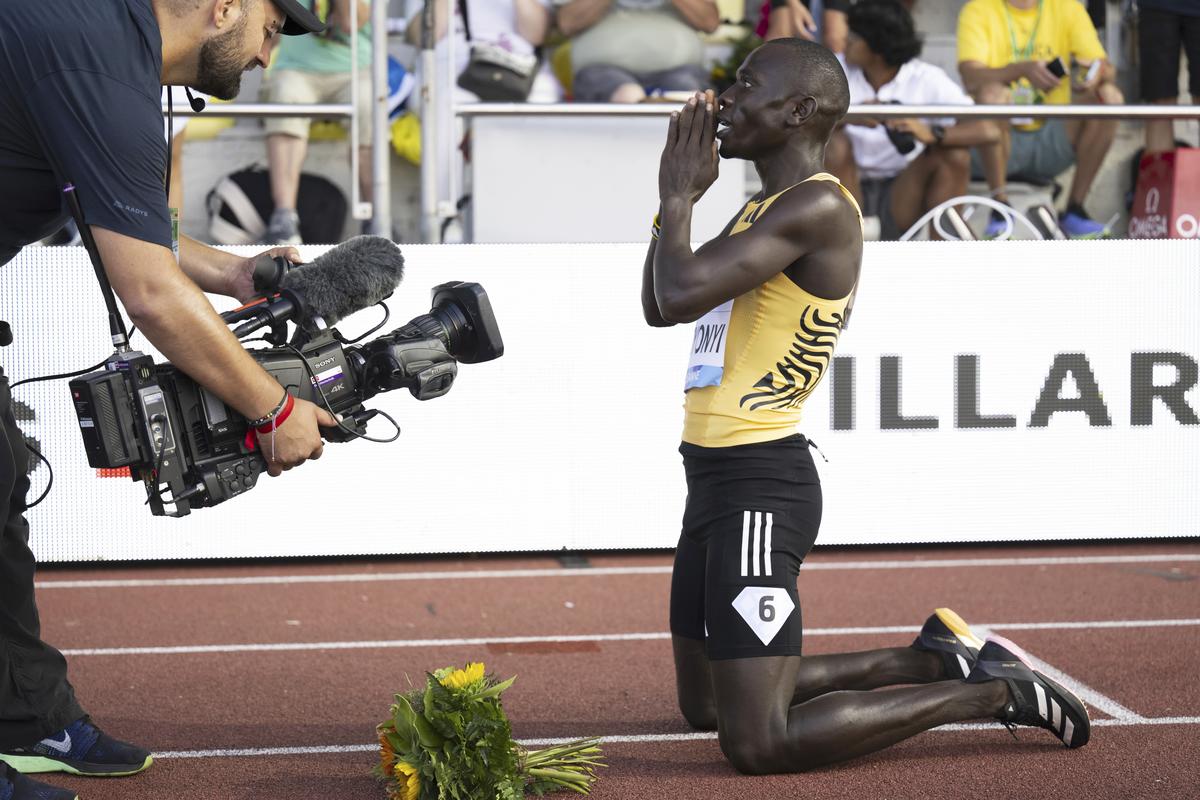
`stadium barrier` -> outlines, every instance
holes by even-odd
[[[808,402],[802,428],[829,461],[817,458],[826,497],[820,544],[984,542],[1200,536],[1200,313],[1200,241],[868,243],[855,311],[829,376]],[[99,476],[87,466],[65,381],[16,388],[20,424],[55,466],[54,489],[30,514],[35,552],[42,561],[67,561],[668,548],[677,540],[685,490],[678,453],[683,378],[692,326],[652,330],[642,322],[639,299],[643,244],[405,246],[406,279],[390,303],[394,325],[428,310],[428,288],[450,279],[480,281],[490,294],[505,338],[506,354],[495,362],[463,366],[449,395],[423,404],[398,391],[370,401],[398,419],[404,434],[391,446],[360,442],[328,445],[323,458],[221,505],[178,520],[151,517],[140,483]],[[10,381],[85,367],[108,355],[106,316],[82,248],[28,248],[6,267],[0,317],[11,322],[16,341],[0,357]],[[354,336],[376,323],[380,310],[366,309],[339,326]],[[33,472],[34,496],[46,485],[46,467]]]

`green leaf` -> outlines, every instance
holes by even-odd
[[[483,699],[497,697],[511,686],[517,680],[515,676],[503,682],[490,687],[474,696],[478,699]]]
[[[444,738],[437,733],[426,718],[422,715],[416,715],[415,720],[415,724],[421,744],[425,747],[430,748],[441,748],[444,742]]]
[[[416,737],[416,722],[417,714],[406,697],[398,695],[397,702],[393,707],[394,711],[392,721],[398,734],[406,738],[411,739]]]

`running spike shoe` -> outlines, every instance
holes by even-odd
[[[1011,731],[1013,725],[1040,727],[1050,731],[1068,748],[1078,748],[1087,744],[1090,737],[1090,719],[1085,705],[1076,695],[1034,669],[1027,656],[1018,646],[1003,637],[989,637],[979,652],[976,663],[967,679],[967,683],[978,683],[996,679],[1003,680],[1008,686],[1011,697],[997,716]]]
[[[918,636],[911,646],[915,649],[937,653],[943,661],[947,677],[953,679],[964,679],[970,674],[984,641],[974,634],[968,625],[959,615],[949,608],[938,608],[925,622]]]

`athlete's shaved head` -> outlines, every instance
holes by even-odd
[[[837,123],[844,117],[849,105],[849,89],[845,74],[836,57],[822,45],[798,38],[784,38],[769,41],[752,52],[738,69],[736,82],[720,95],[717,121],[726,129],[719,131],[720,155],[727,158],[759,159],[782,149],[825,147]]]
[[[779,38],[765,43],[759,50],[780,54],[786,67],[782,72],[785,82],[781,89],[795,96],[808,95],[817,100],[817,114],[824,122],[827,135],[846,114],[850,100],[848,83],[844,70],[834,54],[824,46],[815,42],[799,38]]]

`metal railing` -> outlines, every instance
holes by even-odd
[[[939,105],[895,105],[869,104],[851,106],[846,115],[846,119],[959,118],[1105,118],[1128,119],[1200,119],[1200,106],[1136,105],[988,105],[953,106]],[[464,118],[513,116],[532,117],[609,116],[641,117],[646,116],[666,116],[680,107],[680,103],[656,102],[639,104],[592,104],[574,103],[552,104],[477,104],[456,106],[456,113]]]
[[[850,107],[846,119],[951,118],[1031,118],[1200,119],[1200,106],[1002,105],[943,106],[935,105],[860,105]],[[423,108],[432,109],[439,104],[448,104],[451,120],[481,117],[665,116],[680,106],[675,101],[632,105],[567,103],[559,104],[481,104],[458,105],[453,102],[454,74],[435,75],[434,41],[427,31],[418,50],[422,71],[421,100]],[[355,217],[369,209],[372,233],[390,235],[390,163],[387,67],[389,25],[387,0],[370,0],[373,30],[372,87],[372,168],[373,204],[355,203]],[[358,149],[356,133],[359,122],[355,104],[282,104],[236,103],[210,106],[204,113],[212,117],[327,117],[351,120],[352,131],[350,144],[353,196],[358,201]],[[421,208],[422,238],[436,242],[439,223],[451,210],[454,198],[438,198],[441,170],[453,170],[452,165],[437,163],[435,137],[452,133],[435,130],[435,113],[427,113],[422,122]],[[426,4],[423,23],[432,28],[432,1]],[[173,112],[182,117],[197,116],[185,103]],[[357,36],[353,36],[352,63],[357,71]],[[448,37],[449,54],[446,63],[453,64],[453,36]],[[355,27],[358,6],[352,2],[351,25]]]
[[[183,117],[197,117],[202,115],[206,118],[220,118],[224,117],[247,118],[280,117],[325,117],[348,118],[353,116],[354,108],[352,104],[279,104],[244,103],[213,104],[209,103],[203,112],[195,112],[185,103],[182,108],[176,107],[173,112],[174,116]],[[163,114],[167,114],[167,106],[163,104]]]

